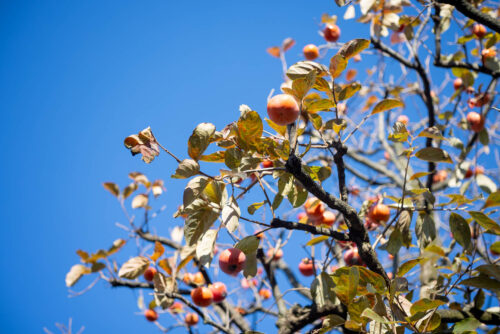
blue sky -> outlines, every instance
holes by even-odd
[[[146,173],[151,179],[165,178],[168,191],[158,204],[167,204],[168,218],[179,202],[178,195],[183,183],[168,178],[176,166],[164,153],[153,165],[146,165],[129,154],[122,144],[123,138],[151,124],[160,141],[181,156],[185,155],[187,138],[196,124],[205,121],[213,122],[218,128],[237,118],[239,105],[245,103],[262,112],[270,90],[281,84],[281,68],[278,60],[269,56],[264,50],[288,37],[296,38],[297,44],[290,52],[293,59],[298,60],[303,44],[321,42],[317,25],[323,12],[337,10],[333,2],[320,2],[306,6],[300,1],[205,2],[161,1],[46,1],[0,2],[0,79],[1,137],[4,144],[3,182],[1,219],[4,231],[0,234],[2,276],[0,284],[3,288],[0,315],[3,331],[11,333],[39,333],[45,325],[55,331],[54,323],[73,317],[75,328],[85,324],[88,333],[155,331],[153,326],[134,314],[137,310],[134,293],[124,290],[113,290],[102,283],[81,297],[69,298],[64,282],[65,273],[78,261],[75,250],[80,248],[91,251],[109,246],[114,239],[124,235],[113,224],[124,219],[118,205],[100,184],[110,179],[123,185],[128,183],[127,173],[136,170]],[[75,289],[83,288],[88,281],[83,281]]]
[[[122,144],[125,137],[151,125],[159,141],[181,157],[186,157],[187,138],[197,123],[210,122],[221,128],[238,117],[240,104],[247,104],[264,115],[266,99],[271,89],[278,89],[282,80],[280,62],[265,52],[266,47],[280,44],[285,37],[293,37],[298,43],[289,53],[289,63],[299,60],[304,44],[324,42],[317,33],[322,12],[343,14],[332,1],[318,1],[307,4],[303,1],[222,1],[218,2],[148,1],[45,1],[4,1],[0,3],[0,78],[1,137],[4,151],[3,178],[0,245],[2,300],[0,311],[3,331],[10,333],[39,333],[45,325],[55,331],[54,323],[74,319],[75,328],[85,324],[87,333],[115,333],[158,332],[137,314],[136,295],[128,290],[114,290],[102,283],[81,297],[69,298],[64,282],[65,273],[78,261],[75,250],[80,248],[90,251],[108,247],[114,239],[125,236],[113,223],[125,222],[119,206],[100,184],[105,181],[114,181],[123,186],[128,183],[127,172],[139,170],[153,179],[164,178],[168,193],[157,202],[158,206],[167,205],[166,217],[160,223],[169,224],[171,215],[179,202],[184,182],[169,179],[177,164],[163,153],[152,165],[146,165],[129,154]],[[368,26],[343,24],[341,41],[367,36]],[[87,280],[74,289],[84,288]]]

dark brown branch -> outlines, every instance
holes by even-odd
[[[328,236],[340,241],[349,241],[351,240],[348,235],[344,234],[345,233],[338,232],[328,228],[318,227],[311,225],[304,224],[296,222],[285,221],[278,218],[276,218],[271,221],[271,227],[276,228],[284,228],[290,230],[300,230],[308,232],[315,235],[323,235]]]
[[[477,22],[482,24],[499,33],[500,33],[500,22],[498,19],[484,13],[474,7],[469,1],[465,0],[438,0],[439,3],[449,4],[453,6],[460,12],[464,15],[476,21]]]
[[[154,289],[153,283],[142,282],[123,280],[115,278],[110,278],[108,281],[112,287],[126,287],[134,289],[136,288],[149,289]],[[182,295],[190,295],[190,291],[185,289],[180,289],[179,288],[178,293]]]
[[[456,61],[447,61],[445,62],[441,59],[435,59],[434,64],[435,66],[445,68],[463,68],[482,73],[487,74],[493,77],[500,77],[500,71],[493,71],[482,65],[467,63]]]
[[[348,151],[347,147],[339,140],[332,143],[336,150],[336,154],[334,156],[334,161],[337,167],[338,180],[339,190],[340,197],[343,202],[348,203],[348,193],[345,180],[345,167],[343,157]]]
[[[333,196],[327,192],[308,175],[304,170],[300,158],[294,155],[290,155],[285,166],[288,171],[304,186],[307,191],[315,196],[320,200],[326,204],[332,209],[340,211],[343,215],[349,230],[350,239],[357,245],[359,252],[363,260],[371,270],[381,275],[389,285],[390,281],[383,267],[379,261],[375,252],[371,246],[368,234],[362,222],[355,209],[347,203]]]

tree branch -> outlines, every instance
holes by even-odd
[[[460,12],[464,15],[476,21],[477,22],[482,24],[499,33],[500,33],[500,21],[489,15],[483,13],[474,7],[471,3],[466,0],[438,0],[439,4],[440,3],[448,4],[453,6]]]
[[[340,241],[349,241],[351,240],[348,235],[344,234],[345,233],[338,232],[328,228],[318,227],[311,225],[304,224],[296,222],[285,221],[278,218],[276,218],[271,221],[271,228],[284,228],[290,230],[300,230],[308,232],[315,235],[323,235],[328,236]]]

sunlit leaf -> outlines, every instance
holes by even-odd
[[[377,103],[370,115],[373,115],[382,112],[387,111],[387,110],[399,107],[404,107],[404,105],[402,101],[393,99],[386,99]]]
[[[210,123],[201,123],[194,129],[188,141],[188,153],[191,158],[197,161],[209,145],[211,136],[215,134],[215,126]]]
[[[416,157],[422,160],[432,162],[440,162],[453,163],[453,161],[452,160],[447,152],[439,148],[435,147],[427,147],[422,149],[421,149],[415,153]]]
[[[150,260],[143,256],[139,256],[130,259],[122,265],[118,273],[119,277],[130,279],[135,279],[144,273],[144,271],[148,268],[150,264]]]
[[[103,187],[107,190],[113,195],[116,197],[118,197],[120,193],[120,190],[117,184],[110,182],[105,182],[104,184],[103,182]]]
[[[75,264],[77,265],[72,266],[70,270],[67,274],[65,279],[66,287],[70,287],[77,283],[78,281],[83,275],[91,273],[91,269],[85,266],[80,264]]]

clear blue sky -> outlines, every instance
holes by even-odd
[[[124,220],[117,204],[100,184],[110,179],[124,185],[128,182],[127,173],[136,169],[153,178],[166,178],[168,191],[161,204],[167,204],[168,217],[180,201],[178,195],[184,181],[171,181],[169,177],[175,167],[173,160],[162,154],[154,164],[146,165],[126,151],[122,144],[124,137],[151,124],[160,141],[181,156],[186,154],[186,141],[195,125],[204,121],[213,122],[219,129],[239,116],[238,105],[245,103],[262,112],[270,90],[281,84],[281,68],[278,60],[264,52],[268,46],[279,44],[286,37],[294,37],[298,43],[290,52],[290,61],[298,61],[302,46],[310,42],[321,43],[317,25],[323,12],[337,10],[332,0],[307,5],[302,1],[222,1],[218,2],[150,1],[1,1],[0,6],[0,83],[1,135],[4,160],[1,167],[3,178],[0,245],[2,301],[0,308],[1,328],[7,333],[39,333],[45,325],[55,331],[54,322],[65,322],[73,316],[76,329],[85,324],[87,333],[115,333],[156,332],[154,327],[133,313],[138,311],[133,293],[125,290],[113,290],[103,283],[84,295],[69,299],[64,277],[69,268],[79,261],[74,251],[80,248],[90,251],[109,246],[115,238],[125,236],[113,224]],[[345,38],[357,36],[345,29]],[[75,289],[83,288],[88,281],[83,280]]]
[[[289,53],[289,64],[299,60],[304,44],[324,42],[317,32],[321,14],[326,12],[344,15],[332,1],[236,1],[61,1],[46,0],[42,1],[1,1],[0,9],[0,101],[3,154],[2,170],[0,255],[2,297],[0,316],[4,333],[39,333],[45,325],[55,331],[54,323],[74,319],[75,329],[85,324],[87,333],[156,333],[156,329],[137,314],[136,296],[132,291],[113,289],[102,283],[81,297],[69,298],[64,282],[65,273],[79,260],[74,251],[80,248],[90,251],[108,247],[113,240],[124,235],[113,223],[125,221],[118,205],[101,186],[102,181],[114,181],[123,186],[128,183],[127,172],[138,170],[152,178],[166,179],[167,194],[158,201],[158,205],[167,204],[167,213],[162,223],[169,224],[169,218],[179,202],[184,182],[168,178],[175,168],[174,161],[164,154],[151,165],[146,165],[129,154],[122,144],[125,137],[151,125],[160,142],[182,157],[186,157],[186,141],[195,125],[202,122],[212,122],[219,128],[238,118],[239,104],[248,104],[264,116],[265,102],[270,90],[279,88],[282,73],[279,61],[265,53],[267,46],[278,45],[286,37],[294,37],[298,43]],[[343,24],[341,41],[367,36],[368,26]],[[74,289],[82,289],[91,280],[85,280]]]

